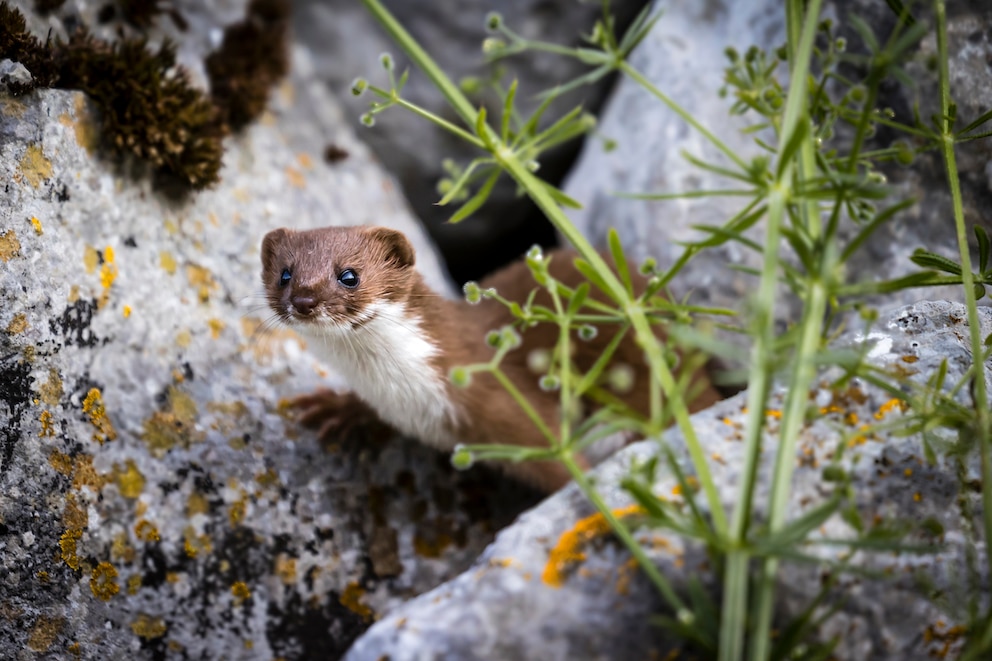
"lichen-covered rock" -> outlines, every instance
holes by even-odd
[[[922,434],[900,435],[897,427],[885,427],[908,413],[903,400],[861,381],[833,387],[837,375],[824,374],[811,396],[820,413],[801,433],[788,518],[794,519],[824,503],[839,486],[823,474],[828,466],[849,476],[855,509],[846,520],[836,513],[813,533],[812,539],[841,540],[857,537],[850,523],[857,516],[866,530],[905,529],[904,545],[931,548],[932,552],[850,551],[842,546],[812,543],[800,550],[824,559],[822,564],[784,562],[778,576],[776,612],[781,625],[800,615],[831,580],[835,581],[824,603],[839,608],[817,634],[823,641],[838,637],[835,659],[905,660],[953,655],[960,648],[970,590],[985,584],[985,562],[968,564],[968,549],[982,553],[983,545],[973,539],[981,517],[980,494],[971,487],[980,474],[976,453],[965,455],[963,465],[942,450],[933,464],[926,460]],[[469,571],[393,611],[360,638],[345,658],[351,661],[382,658],[398,661],[427,658],[498,661],[516,659],[628,659],[665,658],[680,648],[680,640],[650,622],[659,611],[671,616],[646,577],[573,484],[536,507],[502,532]],[[869,362],[903,378],[905,388],[924,383],[947,361],[946,385],[956,384],[971,367],[965,309],[957,303],[926,302],[896,310],[866,338],[851,338],[869,344]],[[726,511],[732,512],[743,463],[744,394],[692,416]],[[715,604],[720,604],[710,558],[701,545],[661,530],[639,529],[636,534],[677,591],[685,595],[690,577],[713,589]],[[596,482],[607,503],[621,514],[632,512],[630,496],[617,486],[633,464],[658,455],[658,445],[647,440],[627,448],[595,469]],[[773,393],[755,503],[767,503],[783,389]],[[679,500],[678,482],[668,470],[660,469],[653,491],[671,500]],[[672,429],[661,439],[689,466],[680,432]],[[982,336],[992,333],[992,310],[981,309]],[[949,432],[937,430],[928,439],[931,444],[950,442]],[[843,557],[851,571],[837,567]]]
[[[329,382],[330,377],[290,332],[270,326],[259,280],[258,246],[264,233],[277,226],[310,227],[332,224],[385,224],[403,230],[417,247],[419,268],[438,289],[447,290],[441,267],[393,186],[344,123],[339,109],[315,77],[305,52],[297,50],[291,77],[275,89],[269,110],[243,133],[228,140],[221,183],[214,189],[180,200],[165,198],[128,165],[105,162],[95,148],[98,138],[86,99],[79,93],[45,90],[15,98],[0,96],[0,417],[0,658],[211,658],[335,658],[380,613],[437,584],[471,562],[499,524],[535,498],[484,474],[455,474],[443,456],[409,442],[322,449],[311,433],[300,431],[279,401]],[[330,142],[346,147],[351,157],[330,166],[321,153]]]

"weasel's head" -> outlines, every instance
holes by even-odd
[[[415,256],[412,246],[402,233],[387,227],[332,227],[302,231],[279,229],[270,232],[264,237],[261,251],[263,283],[269,305],[281,321],[304,330],[318,331],[351,330],[374,319],[379,303],[404,301],[409,295],[415,277],[413,268]]]

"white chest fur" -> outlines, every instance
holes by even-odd
[[[449,430],[456,417],[456,411],[446,392],[445,379],[430,363],[440,349],[426,338],[419,319],[410,315],[404,304],[387,302],[373,304],[368,310],[370,320],[358,327],[348,329],[308,327],[303,329],[312,339],[309,348],[342,374],[355,393],[374,409],[381,418],[399,431],[430,445],[450,450],[455,442]]]

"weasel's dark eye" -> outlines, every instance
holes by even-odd
[[[344,269],[338,276],[338,282],[343,286],[350,289],[357,287],[359,283],[359,278],[353,269]]]
[[[284,268],[281,273],[279,283],[282,288],[288,285],[292,278],[291,272],[289,268]]]

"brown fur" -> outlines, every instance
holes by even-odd
[[[283,321],[291,324],[307,322],[283,313],[289,303],[310,300],[332,318],[340,321],[361,319],[362,310],[374,301],[383,300],[406,304],[412,316],[417,314],[429,339],[441,349],[434,362],[435,377],[444,380],[449,397],[461,414],[451,429],[453,436],[467,443],[507,443],[544,448],[548,444],[514,400],[490,374],[475,374],[468,388],[457,388],[447,381],[452,367],[489,361],[495,351],[484,343],[485,334],[514,321],[508,310],[495,300],[484,300],[474,307],[463,301],[450,301],[433,292],[414,269],[414,251],[403,234],[383,228],[337,227],[300,232],[282,229],[268,233],[262,244],[263,282],[271,305]],[[522,333],[523,345],[507,355],[501,367],[551,430],[558,431],[559,393],[542,391],[537,383],[541,375],[531,372],[526,363],[528,354],[536,348],[552,349],[558,338],[558,326],[543,323]],[[299,399],[305,420],[312,426],[322,426],[322,436],[334,436],[349,427],[338,408],[349,398],[318,394]],[[622,341],[613,361],[625,363],[634,369],[635,387],[624,399],[633,410],[648,414],[648,369],[631,335]],[[520,462],[503,466],[513,476],[544,489],[557,489],[569,480],[568,472],[558,462]],[[522,260],[490,276],[480,285],[495,288],[507,299],[523,302],[536,285]],[[589,343],[575,339],[574,363],[583,372],[589,369],[613,336],[605,325]],[[583,280],[572,264],[574,253],[560,249],[552,253],[551,272],[554,278],[573,287]],[[721,398],[702,371],[694,376],[694,386],[700,393],[691,403],[691,410],[703,409]],[[346,267],[356,270],[362,282],[351,291],[337,285],[337,277]],[[283,267],[292,270],[292,286],[282,288],[279,283]],[[550,297],[542,290],[536,301],[550,306]],[[354,412],[368,418],[368,409]],[[419,439],[436,446],[436,439]],[[644,280],[638,277],[637,287],[644,287]],[[369,402],[367,407],[375,410],[376,402]],[[603,294],[591,295],[605,301]]]

